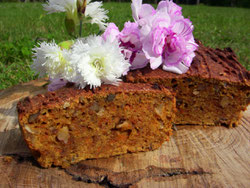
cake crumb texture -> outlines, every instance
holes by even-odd
[[[43,95],[39,95],[32,98],[27,98],[18,103],[19,124],[27,144],[42,167],[49,167],[52,165],[65,167],[85,159],[109,157],[126,153],[153,150],[159,148],[164,141],[168,140],[172,130],[171,128],[175,115],[175,99],[174,94],[165,88],[160,86],[148,84],[138,84],[122,83],[118,86],[104,85],[100,88],[93,90],[88,89],[64,88],[54,92],[49,92]]]

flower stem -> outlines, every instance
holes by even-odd
[[[100,31],[96,34],[99,35],[103,32],[100,30],[98,30]]]
[[[81,38],[82,34],[82,19],[80,19],[80,24],[79,35]]]

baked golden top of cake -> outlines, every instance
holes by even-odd
[[[231,48],[227,48],[223,50],[219,49],[214,49],[207,47],[203,46],[201,42],[198,41],[199,47],[194,58],[192,63],[187,73],[183,74],[177,74],[170,72],[165,71],[160,68],[153,70],[149,67],[128,72],[126,78],[128,81],[132,81],[135,79],[157,79],[159,78],[164,79],[170,78],[168,79],[191,77],[189,76],[195,77],[208,78],[215,79],[223,81],[238,83],[247,84],[245,85],[250,86],[250,72],[245,69],[238,61],[235,54]]]
[[[143,84],[145,83],[139,84],[128,83],[120,82],[119,87],[112,85],[102,85],[102,87],[99,87],[95,89],[89,89],[89,86],[84,89],[80,89],[73,87],[70,86],[62,88],[55,92],[48,92],[45,94],[37,94],[39,95],[32,97],[34,98],[27,97],[22,101],[20,101],[17,105],[18,111],[19,113],[23,113],[31,111],[35,109],[37,110],[39,107],[46,106],[48,107],[65,103],[66,101],[71,99],[72,97],[77,98],[77,96],[83,96],[87,98],[91,98],[94,94],[100,94],[107,95],[108,93],[107,101],[111,101],[114,97],[112,94],[119,92],[127,92],[125,93],[133,92],[148,93],[149,91],[153,93],[159,93],[163,92],[161,91],[163,87],[156,84]],[[172,95],[172,92],[164,89],[164,92],[169,95]]]

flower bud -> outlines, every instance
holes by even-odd
[[[82,2],[82,0],[78,0],[77,3],[77,9],[78,13],[80,16],[81,17],[85,15],[86,6],[87,4],[87,0],[83,0]]]

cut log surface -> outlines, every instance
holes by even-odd
[[[188,126],[178,126],[171,138],[169,142],[165,142],[160,149],[154,151],[129,154],[103,159],[98,159],[86,160],[65,169],[54,167],[47,169],[41,168],[33,158],[22,137],[18,124],[16,106],[17,102],[24,97],[46,92],[45,84],[47,80],[37,80],[25,84],[19,85],[9,89],[0,91],[0,187],[90,187],[176,187],[250,187],[250,156],[249,158],[250,145],[249,141],[250,135],[250,108],[245,112],[238,127],[234,128],[218,127]]]

